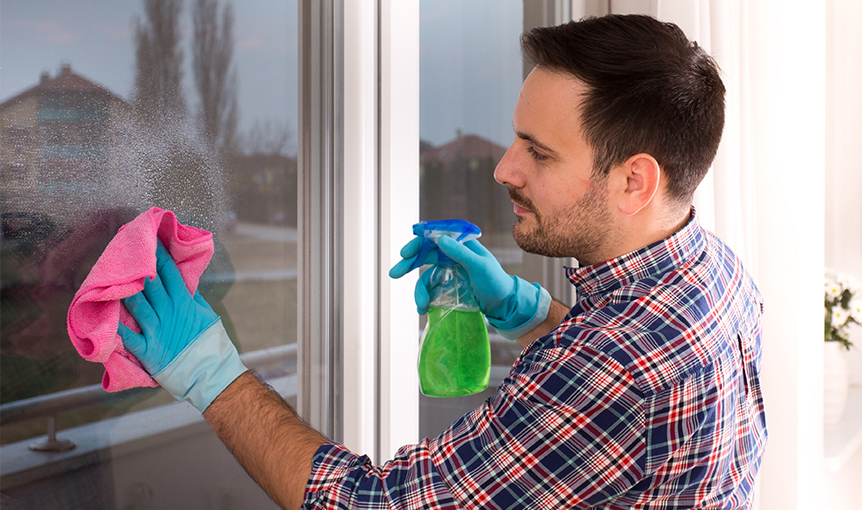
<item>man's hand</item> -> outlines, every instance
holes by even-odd
[[[151,375],[158,374],[172,361],[202,332],[218,321],[219,317],[198,292],[193,298],[188,291],[176,264],[159,241],[156,252],[157,264],[157,276],[153,279],[147,279],[143,291],[124,299],[123,303],[141,327],[143,334],[138,334],[121,323],[118,328],[125,348],[134,355]]]
[[[141,335],[121,323],[117,329],[126,349],[136,357],[157,382],[178,399],[187,399],[202,412],[225,387],[246,370],[239,359],[239,355],[222,327],[219,317],[198,292],[193,297],[189,292],[175,263],[159,241],[157,248],[157,276],[146,281],[143,291],[124,299],[123,303],[142,329]]]
[[[473,291],[485,316],[500,335],[510,339],[516,339],[531,331],[547,318],[551,299],[547,291],[537,284],[530,284],[521,278],[507,274],[493,255],[482,244],[475,240],[468,241],[462,244],[447,236],[441,236],[437,241],[437,248],[463,268],[467,274]],[[410,241],[401,251],[402,259],[388,272],[391,278],[399,278],[407,274],[420,252],[422,238],[418,237]],[[415,289],[414,297],[420,313],[426,313],[430,302],[431,272],[427,271],[421,275]],[[437,251],[432,249],[425,254],[422,264],[434,264],[437,260]]]

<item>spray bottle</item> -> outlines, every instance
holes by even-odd
[[[433,397],[452,397],[468,395],[483,391],[488,387],[490,371],[490,347],[485,318],[472,291],[467,274],[462,267],[447,257],[440,250],[437,264],[428,270],[432,272],[430,280],[430,302],[427,325],[422,335],[418,367],[422,394]],[[421,264],[426,252],[435,245],[440,236],[447,235],[462,243],[481,236],[481,231],[475,224],[459,219],[420,222],[413,227],[414,235],[425,237],[420,251],[413,268]]]

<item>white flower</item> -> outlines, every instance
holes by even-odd
[[[846,341],[846,330],[851,322],[862,324],[862,292],[859,280],[848,274],[829,269],[825,273],[824,284],[825,306],[828,320],[830,324],[830,330],[826,334],[826,340],[834,340],[839,339]],[[850,307],[842,306],[846,295]]]
[[[842,294],[842,289],[840,285],[834,282],[828,282],[825,287],[826,296],[833,300]]]
[[[854,299],[849,303],[850,310],[850,314],[855,321],[862,323],[862,299]]]
[[[849,315],[843,308],[835,306],[833,309],[831,324],[833,328],[838,329],[842,328],[846,323],[848,319]]]

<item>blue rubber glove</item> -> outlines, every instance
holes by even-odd
[[[401,249],[400,255],[403,259],[390,269],[389,274],[391,278],[399,278],[410,272],[415,260],[420,253],[423,242],[423,237],[417,236],[410,241]],[[438,249],[435,247],[427,251],[422,261],[416,266],[436,264],[438,260]],[[427,303],[424,311],[420,311],[423,315],[427,310]]]
[[[462,244],[447,236],[442,236],[437,241],[437,248],[463,268],[467,274],[473,291],[486,318],[501,336],[510,339],[517,339],[539,325],[547,317],[551,301],[550,294],[538,284],[531,284],[520,278],[506,273],[493,255],[479,241],[471,240]],[[401,253],[402,259],[389,272],[390,277],[399,278],[408,272],[419,252],[423,239],[417,236],[403,247]],[[420,277],[415,289],[414,296],[419,313],[426,313],[430,302],[431,271],[425,271]],[[425,256],[421,264],[434,264],[438,260],[436,250],[432,249]]]
[[[124,299],[123,303],[142,329],[142,334],[136,333],[121,323],[117,329],[126,349],[138,359],[146,371],[176,398],[188,400],[202,412],[234,379],[246,371],[235,348],[224,330],[219,317],[198,292],[193,297],[189,292],[175,263],[159,241],[156,252],[157,272],[155,279],[146,279],[143,291]]]

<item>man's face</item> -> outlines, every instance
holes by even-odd
[[[584,139],[579,116],[580,100],[587,87],[578,80],[536,67],[525,80],[513,116],[516,138],[495,169],[495,181],[507,186],[518,218],[513,230],[514,240],[525,251],[552,257],[575,257],[583,266],[600,262],[607,243],[617,235],[608,206],[606,184],[602,179],[592,180],[592,151]]]

